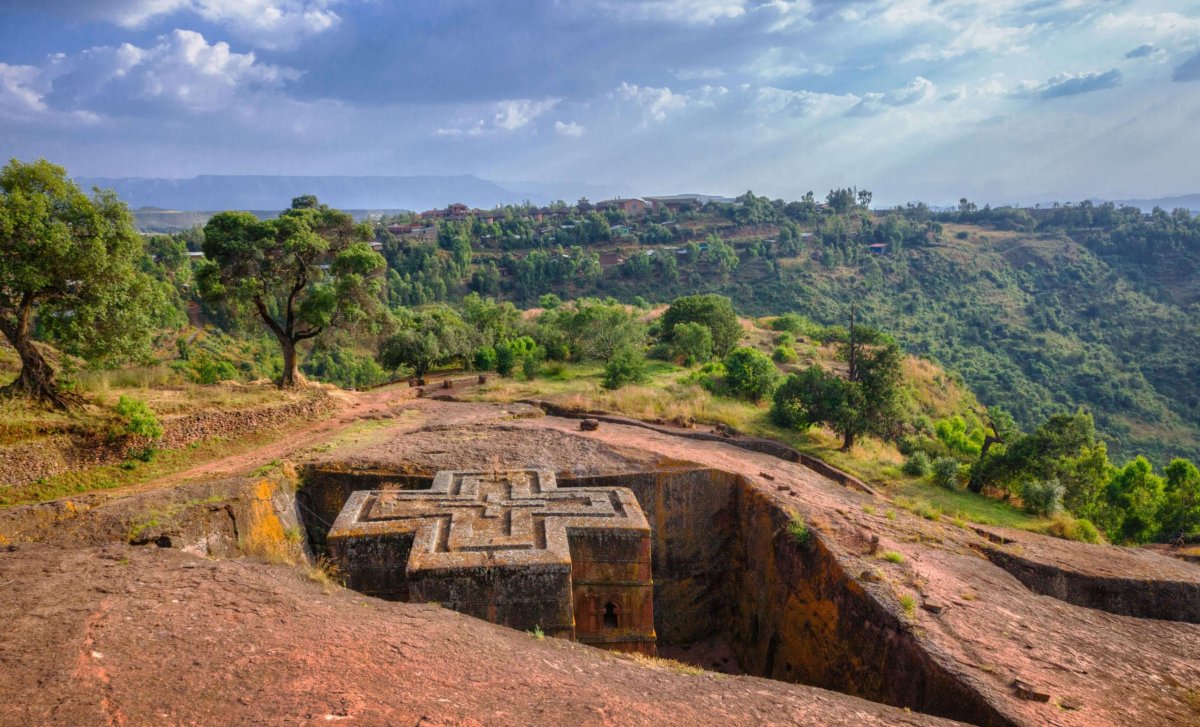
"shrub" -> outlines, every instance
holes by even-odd
[[[884,551],[881,555],[882,558],[887,561],[894,564],[900,564],[904,562],[904,556],[898,552],[888,550],[890,551]]]
[[[796,340],[793,334],[785,331],[774,338],[774,342],[780,346],[791,346],[795,344]]]
[[[699,369],[682,378],[681,383],[698,385],[710,393],[718,396],[726,391],[725,386],[726,370],[724,364],[718,361],[712,361],[702,365]]]
[[[1064,512],[1058,512],[1054,517],[1047,529],[1047,534],[1056,537],[1088,543],[1100,543],[1100,534],[1097,528],[1089,520],[1082,518],[1075,518]]]
[[[772,329],[778,331],[785,331],[794,334],[799,334],[807,327],[811,325],[807,319],[795,313],[789,312],[775,318],[770,324]]]
[[[495,370],[497,365],[497,352],[495,348],[489,346],[480,349],[475,353],[473,361],[475,369],[482,371],[488,371]]]
[[[1056,479],[1052,478],[1044,481],[1036,480],[1027,480],[1020,485],[1020,495],[1026,511],[1032,514],[1049,516],[1061,511],[1065,487]]]
[[[142,449],[130,452],[132,456],[147,462],[154,456],[155,448],[152,443],[161,437],[164,432],[162,425],[155,414],[144,401],[131,397],[121,396],[116,407],[115,411],[124,421],[123,429],[120,434],[138,437],[148,441]]]
[[[726,379],[730,390],[735,394],[754,401],[759,401],[768,396],[774,391],[778,384],[780,376],[774,365],[766,355],[755,349],[744,347],[735,350],[725,359]]]
[[[638,348],[628,347],[619,350],[605,366],[603,381],[604,389],[617,389],[629,384],[643,383],[648,380],[644,353]]]
[[[512,348],[506,345],[500,345],[495,349],[496,359],[495,370],[502,376],[509,376],[512,372],[516,362],[516,356]]]
[[[932,482],[937,485],[949,489],[956,489],[958,485],[958,478],[959,464],[958,460],[952,457],[941,457],[933,461],[930,470],[930,477]]]
[[[538,303],[539,307],[550,310],[560,307],[562,305],[562,301],[560,297],[552,292],[539,296]]]
[[[365,389],[382,383],[388,380],[388,373],[379,364],[374,357],[357,353],[347,348],[316,348],[303,364],[302,369],[306,375],[344,388]]]
[[[125,432],[130,435],[138,436],[150,439],[156,439],[162,436],[163,432],[162,426],[155,414],[144,401],[135,398],[122,395],[119,399],[115,412],[125,420]]]
[[[525,355],[522,361],[522,370],[524,375],[527,380],[533,380],[538,376],[545,358],[545,351],[539,347]]]
[[[903,465],[902,470],[905,474],[916,477],[923,477],[929,474],[931,467],[931,462],[928,455],[923,451],[917,450],[910,455]]]
[[[776,347],[772,355],[772,359],[776,362],[781,363],[793,363],[797,361],[798,357],[794,349],[789,346],[781,345]]]
[[[955,237],[960,240],[964,240],[968,239],[969,235],[968,231],[960,231],[956,233]]]

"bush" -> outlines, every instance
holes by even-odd
[[[340,347],[331,349],[315,349],[304,362],[302,369],[306,375],[348,389],[366,389],[388,381],[388,373],[379,364],[374,357],[357,353],[347,348]]]
[[[722,394],[726,391],[725,380],[727,374],[724,364],[718,361],[712,361],[702,365],[699,369],[681,379],[681,383],[698,385],[710,393],[716,395]]]
[[[497,365],[497,352],[495,348],[489,346],[480,349],[475,353],[473,361],[475,369],[481,371],[488,371],[495,370]]]
[[[125,433],[150,439],[156,439],[162,436],[164,429],[154,413],[144,401],[135,398],[122,395],[119,400],[115,410],[117,414],[125,420]]]
[[[1056,479],[1041,480],[1027,480],[1020,485],[1020,494],[1025,510],[1031,514],[1047,516],[1054,515],[1062,510],[1062,502],[1065,491],[1065,487]]]
[[[910,455],[903,465],[902,470],[905,474],[916,477],[923,477],[929,474],[931,467],[931,462],[928,455],[923,451],[917,450]]]
[[[780,346],[793,346],[797,339],[789,332],[786,331],[775,337],[774,342]]]
[[[960,231],[956,233],[955,237],[960,240],[964,240],[968,239],[969,235],[968,231]]]
[[[809,323],[805,318],[795,313],[789,312],[779,316],[770,323],[772,330],[789,332],[793,334],[797,334],[803,331]]]
[[[131,456],[148,462],[153,456],[155,449],[152,443],[163,435],[164,430],[158,418],[144,401],[131,397],[121,396],[115,409],[116,413],[124,420],[124,425],[119,434],[138,437],[147,440],[146,446],[140,450],[131,452]]]
[[[757,402],[769,396],[777,387],[780,376],[774,365],[766,355],[755,349],[744,347],[734,350],[725,360],[727,386],[735,394]]]
[[[1077,519],[1064,512],[1059,512],[1054,517],[1047,530],[1047,534],[1055,537],[1089,543],[1097,543],[1101,540],[1099,531],[1089,520],[1082,518]]]
[[[959,461],[952,457],[941,457],[933,461],[930,470],[930,477],[932,482],[937,485],[949,489],[957,489],[958,483],[957,477],[959,469]]]
[[[522,363],[522,370],[524,375],[527,380],[532,380],[536,378],[541,370],[545,357],[545,352],[539,347],[524,356]]]
[[[793,363],[797,361],[798,357],[794,349],[788,346],[783,345],[776,347],[771,358],[778,363]]]
[[[605,366],[603,381],[604,389],[617,389],[629,384],[643,383],[648,380],[644,354],[640,348],[627,347],[619,350]]]

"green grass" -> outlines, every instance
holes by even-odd
[[[905,501],[918,503],[917,507],[934,508],[954,519],[988,525],[996,525],[1040,532],[1045,530],[1049,523],[1048,519],[1033,516],[1005,502],[964,490],[951,490],[922,481],[907,478],[887,490],[896,500],[897,504]]]
[[[60,498],[96,491],[108,490],[142,483],[172,474],[210,460],[247,451],[271,442],[280,436],[279,431],[257,433],[239,438],[235,441],[217,437],[202,441],[198,445],[172,450],[159,450],[152,462],[135,462],[131,468],[129,461],[69,472],[21,485],[10,487],[0,492],[0,507],[41,503]]]
[[[811,538],[811,533],[806,523],[798,516],[793,516],[789,522],[786,529],[789,536],[796,545],[802,546],[808,543]]]
[[[911,617],[915,613],[916,601],[914,597],[910,595],[904,595],[899,597],[899,604],[906,615]]]
[[[904,556],[898,552],[894,551],[884,551],[880,557],[885,560],[894,564],[902,564],[904,561]]]
[[[900,506],[934,522],[945,516],[957,521],[1011,527],[1044,533],[1050,522],[1046,519],[1030,515],[1007,503],[963,490],[950,490],[902,474],[903,458],[892,445],[869,438],[861,440],[850,453],[841,451],[839,437],[818,428],[803,432],[782,429],[769,422],[768,407],[722,396],[715,396],[698,386],[678,383],[693,370],[655,361],[650,363],[651,380],[644,386],[631,386],[609,392],[600,387],[604,367],[596,363],[564,364],[554,377],[526,381],[515,378],[495,378],[475,396],[484,401],[508,401],[521,398],[544,398],[563,405],[583,409],[600,409],[643,419],[690,418],[701,424],[724,424],[750,435],[774,439],[844,470],[880,488]],[[894,520],[896,514],[889,509],[887,517]]]

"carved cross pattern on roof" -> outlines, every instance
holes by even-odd
[[[570,563],[567,536],[568,528],[613,529],[646,527],[645,519],[630,492],[623,488],[582,488],[558,489],[553,473],[535,470],[493,472],[439,472],[430,491],[384,491],[367,493],[354,523],[340,521],[336,526],[415,533],[409,568],[451,567],[489,563]]]

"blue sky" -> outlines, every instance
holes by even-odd
[[[490,179],[622,183],[639,193],[745,191],[791,198],[845,184],[871,188],[879,202],[977,200],[1011,202],[1157,196],[1200,192],[1200,7],[1196,0],[893,0],[447,0],[405,3],[360,0],[0,0],[0,153],[21,158],[45,156],[81,176],[188,176],[205,173],[268,174],[476,174]]]

